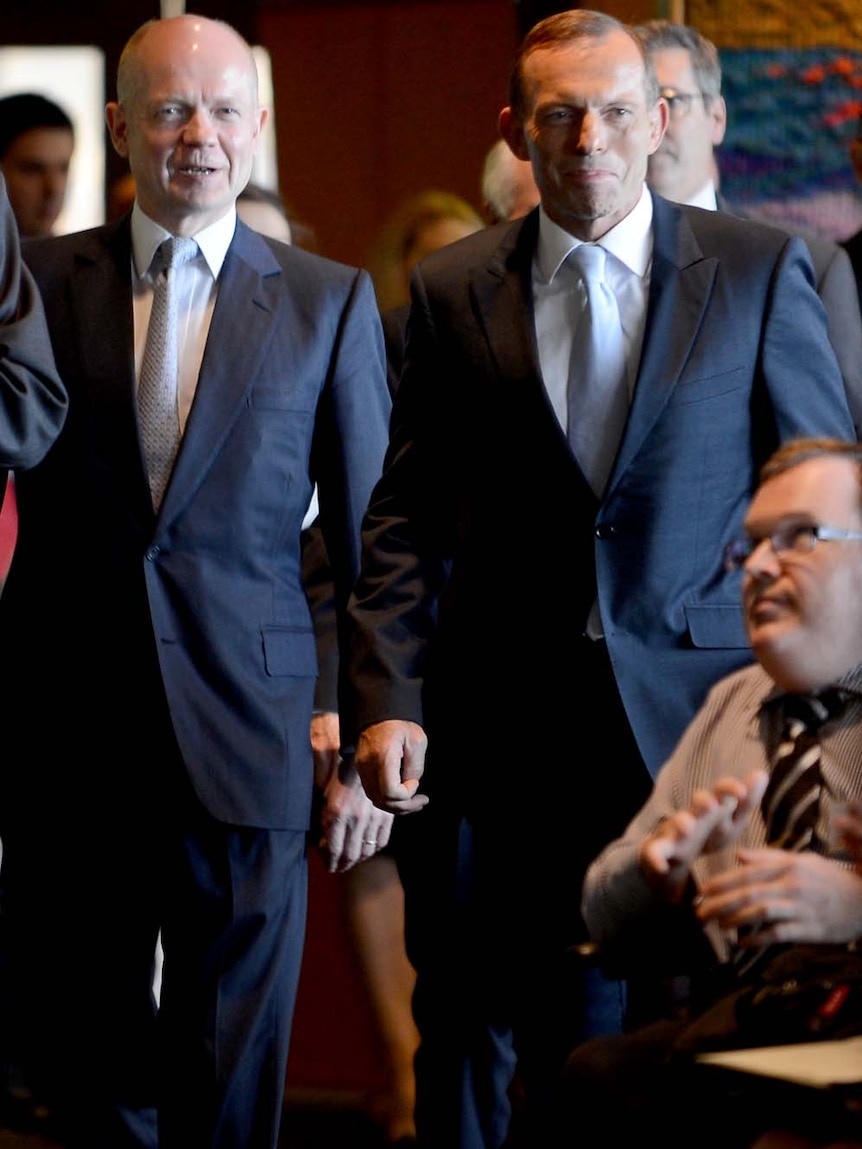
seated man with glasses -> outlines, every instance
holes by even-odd
[[[607,1146],[625,1146],[661,1137],[661,1146],[748,1147],[773,1126],[831,1139],[862,1134],[859,1106],[852,1112],[805,1089],[780,1094],[780,1108],[759,1077],[753,1090],[679,1056],[681,1037],[715,1016],[715,1005],[792,959],[805,971],[824,960],[857,963],[862,986],[862,952],[853,956],[862,935],[862,445],[830,439],[796,439],[779,448],[765,465],[745,519],[745,535],[725,549],[725,566],[740,570],[745,623],[756,662],[716,683],[657,778],[652,794],[620,838],[608,845],[587,871],[581,905],[591,936],[606,960],[663,974],[691,976],[692,998],[681,1012],[618,1038],[596,1038],[575,1050],[566,1068],[564,1113],[586,1128],[593,1109]],[[862,1020],[852,995],[833,995],[818,1022],[826,1036]],[[745,1020],[731,1010],[730,1044],[747,1044],[734,1027]],[[698,1136],[682,1117],[700,1108]],[[784,1044],[768,1029],[761,1044]]]

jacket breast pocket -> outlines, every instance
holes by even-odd
[[[697,374],[692,378],[687,368],[685,376],[679,381],[669,401],[669,406],[703,402],[718,398],[750,386],[751,368],[740,365],[717,373],[712,371],[708,374]]]

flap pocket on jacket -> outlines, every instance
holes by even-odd
[[[702,606],[686,605],[685,611],[688,628],[692,643],[696,648],[747,648],[749,644],[741,606]]]
[[[271,676],[300,676],[311,677],[316,676],[318,671],[315,639],[312,631],[308,629],[288,628],[269,628],[262,631],[266,671]]]

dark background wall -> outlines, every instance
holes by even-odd
[[[352,263],[363,263],[376,229],[405,196],[432,186],[456,192],[478,207],[481,162],[496,135],[497,114],[505,102],[507,71],[521,34],[539,19],[568,5],[537,0],[189,0],[186,9],[231,22],[249,41],[267,48],[272,60],[275,97],[273,112],[278,147],[280,187],[293,212],[315,230],[322,253]],[[99,0],[73,5],[64,0],[6,0],[3,6],[3,41],[7,44],[93,44],[106,53],[106,91],[112,99],[117,62],[124,42],[139,24],[161,13],[158,2]],[[659,4],[636,0],[628,3],[598,3],[594,6],[633,21],[655,14]],[[108,145],[108,181],[124,169]]]

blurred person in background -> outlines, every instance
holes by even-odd
[[[66,112],[50,99],[36,93],[19,93],[0,99],[0,167],[5,177],[9,199],[22,237],[37,237],[51,234],[65,202],[69,171],[75,144],[73,124]]]
[[[370,251],[366,265],[372,277],[381,313],[409,302],[409,276],[414,264],[434,250],[482,229],[486,225],[480,214],[465,200],[453,192],[428,189],[402,202],[385,223]]]
[[[483,208],[490,223],[509,221],[522,217],[539,204],[540,198],[533,174],[531,163],[516,157],[505,140],[499,139],[486,154],[482,172],[481,189]]]
[[[485,228],[485,222],[479,213],[465,200],[456,194],[435,189],[428,189],[404,201],[386,221],[370,251],[366,264],[373,281],[381,315],[387,356],[387,379],[392,395],[397,388],[403,362],[407,319],[409,311],[410,276],[413,268],[423,257],[440,248]]]
[[[716,150],[723,141],[727,124],[727,107],[721,94],[722,74],[719,52],[714,44],[691,26],[654,19],[636,28],[655,72],[661,94],[669,109],[667,129],[658,150],[649,158],[647,181],[651,189],[673,202],[740,215],[747,214],[721,196]],[[829,338],[837,357],[858,438],[862,433],[862,321],[850,258],[838,244],[782,227],[805,240],[813,266],[816,290],[826,311]]]

